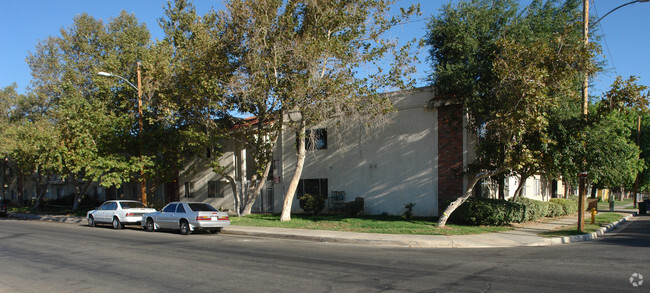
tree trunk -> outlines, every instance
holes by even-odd
[[[440,228],[444,227],[451,214],[470,197],[473,193],[474,188],[477,182],[479,182],[481,179],[495,175],[505,171],[505,169],[499,169],[489,172],[485,172],[479,173],[474,176],[469,183],[467,188],[463,196],[459,197],[458,199],[454,201],[447,207],[443,213],[439,218],[437,225]]]
[[[252,195],[249,196],[249,200],[246,202],[242,212],[241,215],[244,216],[251,214],[252,207],[256,201],[260,194],[263,187],[266,183],[268,175],[270,171],[272,163],[272,159],[268,160],[268,161],[263,173],[260,181],[252,192]]]
[[[598,190],[596,186],[592,185],[591,194],[591,199],[596,199],[597,197],[597,190]]]
[[[227,174],[219,172],[219,174],[225,178],[228,182],[232,190],[234,199],[235,201],[235,210],[237,214],[237,216],[241,216],[239,206],[241,205],[239,199],[240,199],[235,179],[231,176]]]
[[[40,189],[35,200],[34,204],[32,208],[33,209],[35,210],[39,208],[40,204],[41,201],[45,194],[47,190],[47,186],[48,185],[44,184],[40,187]]]
[[[306,155],[306,149],[305,142],[306,128],[304,120],[301,119],[298,133],[299,137],[298,142],[298,147],[296,167],[292,179],[290,183],[287,191],[285,195],[282,212],[280,220],[283,221],[291,221],[291,211],[293,199],[300,179],[304,164]]]
[[[76,191],[73,206],[73,210],[78,210],[80,204],[82,199],[86,192],[89,188],[92,183],[91,181],[87,181],[80,189],[78,184],[75,184],[75,189]]]
[[[40,176],[39,174],[34,182],[38,188],[39,186],[38,191],[34,204],[32,208],[34,210],[38,209],[40,205],[40,203],[47,190],[47,182],[43,183],[44,178],[43,177],[45,176]]]
[[[503,200],[505,200],[506,196],[505,192],[505,188],[507,183],[507,179],[506,176],[503,176],[500,180],[499,184],[498,195],[498,199]]]
[[[564,198],[567,199],[569,198],[569,184],[568,182],[564,182],[564,181],[563,179],[564,187]]]
[[[514,202],[516,201],[517,197],[521,196],[522,191],[526,181],[529,176],[522,173],[521,178],[515,191],[513,195],[512,201]]]
[[[24,181],[22,175],[19,175],[17,179],[17,203],[19,207],[24,207],[25,200],[24,199]]]

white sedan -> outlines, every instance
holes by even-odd
[[[88,212],[86,217],[89,226],[93,227],[99,224],[112,224],[113,228],[120,229],[125,225],[129,224],[134,225],[140,225],[141,223],[142,215],[156,211],[155,209],[146,207],[144,204],[138,201],[130,200],[112,200],[104,202],[100,207]]]
[[[215,233],[230,225],[229,215],[225,212],[221,212],[207,203],[195,202],[171,202],[160,211],[155,212],[143,215],[141,220],[141,224],[145,230],[150,232],[163,229],[174,230],[179,230],[181,234],[186,235],[191,233],[196,230],[204,230],[210,233]]]

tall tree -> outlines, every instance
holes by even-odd
[[[390,110],[390,104],[377,93],[387,88],[405,86],[402,77],[414,69],[409,63],[408,46],[397,52],[397,44],[391,40],[382,39],[381,34],[408,16],[417,12],[417,7],[412,7],[393,17],[387,17],[391,1],[376,0],[359,2],[339,1],[267,0],[261,1],[233,0],[225,3],[225,11],[207,13],[204,17],[197,17],[189,1],[177,1],[169,7],[165,24],[168,38],[192,68],[195,78],[214,88],[211,97],[219,97],[222,92],[226,99],[215,101],[223,116],[232,120],[231,111],[254,114],[258,120],[255,125],[224,133],[251,152],[254,170],[252,178],[232,178],[218,162],[213,162],[213,169],[228,179],[239,202],[237,211],[247,215],[261,190],[271,167],[271,156],[279,130],[285,127],[301,130],[299,136],[305,137],[304,129],[338,117],[356,117],[355,123],[360,121],[363,113],[367,119]],[[361,66],[378,62],[390,55],[396,59],[388,73],[379,69],[361,76],[355,70]],[[290,209],[302,168],[298,167],[285,198],[282,220],[290,219]],[[289,113],[300,114],[300,121],[284,120]],[[250,182],[247,198],[243,193],[245,182]],[[298,151],[299,162],[304,162],[304,151]],[[235,180],[239,180],[242,188],[236,189]]]
[[[290,220],[291,207],[306,156],[305,143],[306,129],[327,121],[333,125],[360,122],[363,115],[367,120],[385,113],[391,109],[390,103],[378,93],[388,88],[404,88],[408,84],[403,78],[413,71],[408,55],[410,44],[400,48],[395,41],[384,39],[383,33],[410,16],[418,12],[420,8],[413,6],[392,17],[388,14],[393,1],[376,0],[359,2],[337,1],[246,1],[234,0],[227,4],[229,15],[238,32],[236,42],[239,46],[237,75],[240,79],[232,84],[232,92],[238,99],[241,109],[263,115],[263,121],[276,120],[278,126],[296,130],[299,138],[296,167],[285,196],[281,220]],[[392,60],[390,69],[385,72],[379,68],[362,76],[356,70],[364,65],[377,63],[387,59]],[[298,114],[298,121],[284,120],[284,114]],[[269,159],[259,161],[264,163]]]
[[[119,17],[112,19],[106,27],[103,22],[85,14],[75,17],[73,25],[60,30],[60,36],[51,36],[38,44],[34,53],[30,53],[28,60],[33,78],[31,89],[33,94],[41,104],[48,105],[45,111],[49,120],[54,122],[59,144],[51,157],[58,157],[57,171],[76,187],[74,209],[78,208],[80,200],[92,181],[99,181],[107,187],[130,180],[136,171],[142,168],[142,164],[132,164],[137,153],[133,143],[138,133],[135,129],[136,95],[128,85],[116,86],[116,81],[98,76],[96,72],[103,71],[121,72],[128,80],[131,75],[125,73],[135,73],[135,62],[143,55],[148,44],[150,36],[145,26],[138,23],[134,16],[123,12]]]
[[[429,23],[428,44],[432,46],[431,54],[434,70],[432,81],[437,90],[437,99],[451,100],[461,104],[469,119],[469,129],[480,130],[479,135],[487,139],[479,139],[476,147],[477,159],[468,167],[469,184],[463,195],[449,205],[439,218],[438,226],[444,226],[450,214],[470,196],[476,181],[509,170],[536,169],[541,155],[537,146],[544,146],[548,139],[546,132],[549,111],[558,105],[560,100],[577,97],[576,82],[580,72],[593,72],[592,51],[584,47],[580,41],[580,13],[578,1],[534,1],[524,10],[520,11],[517,1],[471,0],[445,6],[439,16],[432,17]]]

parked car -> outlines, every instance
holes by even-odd
[[[181,234],[186,235],[191,233],[196,230],[203,230],[211,233],[215,233],[230,225],[229,215],[225,212],[221,212],[207,203],[197,202],[171,202],[159,211],[143,215],[141,220],[141,224],[145,230],[151,232],[157,230],[179,230]]]
[[[141,202],[132,200],[111,200],[105,202],[99,207],[94,210],[89,211],[86,216],[89,226],[93,227],[99,224],[112,224],[114,229],[121,229],[125,225],[140,225],[141,223],[142,215],[156,211],[155,209],[149,208]]]

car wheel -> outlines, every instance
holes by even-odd
[[[96,225],[95,220],[94,222],[94,217],[92,216],[91,215],[88,219],[88,226],[91,227],[95,227]]]
[[[180,233],[184,235],[187,235],[191,233],[189,225],[190,224],[186,221],[184,220],[180,222]]]
[[[154,221],[150,218],[148,219],[147,220],[145,226],[145,230],[149,232],[153,232],[155,230]]]
[[[112,224],[113,228],[116,229],[122,229],[123,227],[123,226],[117,217],[114,217]]]

